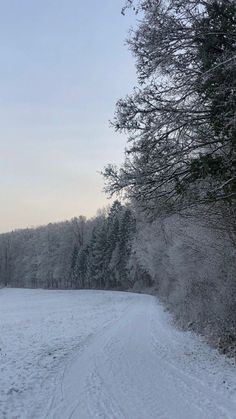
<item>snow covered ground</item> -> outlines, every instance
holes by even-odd
[[[220,356],[192,334],[178,331],[172,326],[168,315],[152,296],[127,293],[94,291],[60,291],[0,289],[0,419],[97,419],[147,419],[151,418],[172,419],[236,419],[236,369],[233,362]]]

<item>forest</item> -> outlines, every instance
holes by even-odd
[[[135,219],[130,209],[115,201],[109,210],[100,212],[98,216],[88,221],[83,215],[70,221],[52,224],[34,229],[28,229],[15,231],[0,236],[0,275],[2,285],[16,287],[67,288],[77,289],[84,288],[113,289],[126,289],[130,287],[132,281],[130,278],[128,264],[131,252],[131,244],[135,231]]]
[[[157,295],[173,314],[179,325],[202,334],[224,353],[236,352],[236,174],[236,102],[235,98],[236,78],[236,5],[234,0],[167,0],[129,0],[121,13],[136,13],[139,17],[137,27],[131,30],[127,42],[128,47],[135,58],[138,80],[133,92],[117,102],[115,115],[112,124],[115,130],[126,134],[128,141],[123,165],[119,167],[110,164],[103,171],[106,194],[117,197],[108,208],[99,212],[96,217],[90,219],[80,216],[68,221],[30,229],[18,230],[0,235],[0,284],[6,287],[16,287],[131,290],[139,292],[151,292]]]

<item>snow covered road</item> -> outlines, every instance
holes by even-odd
[[[0,419],[96,419],[147,419],[151,418],[174,419],[236,419],[236,370],[233,362],[220,356],[192,334],[178,331],[172,326],[168,315],[154,297],[128,293],[93,291],[54,291],[1,289],[0,294]]]

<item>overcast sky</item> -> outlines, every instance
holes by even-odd
[[[113,116],[116,101],[130,91],[135,83],[135,75],[134,60],[124,43],[130,26],[135,22],[131,13],[124,17],[120,12],[125,0],[8,0],[0,3],[0,113],[1,127],[0,150],[0,194],[1,198],[0,213],[0,232],[27,226],[33,226],[66,219],[83,214],[89,217],[95,214],[97,209],[108,203],[102,191],[104,181],[98,172],[109,162],[121,163],[126,139],[119,134],[115,134],[109,126],[109,121]]]

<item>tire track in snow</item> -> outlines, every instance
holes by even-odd
[[[122,318],[126,318],[127,313],[130,309],[130,305],[131,301],[129,297],[124,296],[124,305],[121,314],[113,319],[105,322],[102,328],[89,339],[86,339],[81,353],[76,352],[68,361],[65,367],[60,385],[60,391],[55,392],[48,411],[48,418],[53,419],[70,419],[75,417],[84,418],[89,417],[88,414],[87,404],[85,403],[86,395],[88,391],[88,387],[85,388],[85,384],[89,375],[93,369],[96,352],[99,352],[103,346],[104,340],[108,334],[110,337],[110,330],[117,326]],[[76,409],[81,409],[83,413],[79,413],[77,417]],[[70,389],[73,395],[70,395]],[[78,390],[76,392],[76,386]]]
[[[162,312],[162,307],[156,304],[154,297],[141,295],[131,296],[124,303],[121,315],[93,336],[80,354],[76,354],[71,360],[71,364],[66,366],[61,384],[63,389],[64,399],[58,403],[59,397],[55,397],[49,418],[60,419],[187,419],[235,419],[236,404],[226,397],[214,392],[205,381],[194,374],[187,356],[183,356],[183,347],[196,351],[202,344],[195,345],[197,340],[189,339],[187,333],[176,331],[170,325]],[[201,358],[195,362],[199,362],[200,369],[202,369]],[[183,357],[186,363],[183,366]]]
[[[122,412],[120,406],[111,394],[106,384],[103,379],[95,368],[93,372],[90,375],[87,382],[87,388],[88,390],[86,395],[87,399],[87,403],[89,412],[91,418],[108,419],[127,419]]]

